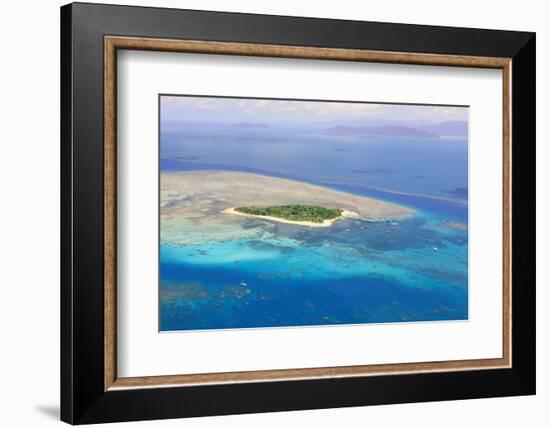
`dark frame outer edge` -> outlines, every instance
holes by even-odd
[[[512,66],[512,271],[512,339],[512,367],[521,378],[525,388],[535,393],[536,389],[536,215],[536,37],[533,33],[521,50],[513,57]]]
[[[60,154],[60,163],[61,167],[60,178],[60,228],[61,232],[60,245],[61,256],[60,261],[61,292],[60,313],[60,325],[61,329],[60,340],[60,416],[62,420],[70,423],[74,422],[73,367],[73,336],[72,321],[73,317],[72,262],[72,119],[72,64],[73,60],[72,51],[72,9],[68,7],[62,7],[60,13],[60,21],[61,25],[60,42],[61,61],[60,66],[60,103],[61,107],[60,124],[61,141]]]

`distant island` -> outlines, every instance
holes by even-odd
[[[419,128],[427,132],[439,135],[440,137],[449,136],[461,137],[466,138],[468,135],[468,123],[464,121],[447,121],[435,124],[419,126]]]
[[[392,136],[407,137],[430,138],[436,139],[440,136],[429,132],[406,126],[393,125],[375,126],[342,126],[337,126],[326,129],[326,132],[333,134],[352,135],[379,136]]]
[[[344,217],[358,218],[358,213],[337,208],[329,208],[321,206],[295,204],[297,205],[285,205],[261,207],[252,206],[232,208],[224,210],[225,213],[255,217],[291,224],[318,227],[324,227],[331,226],[334,221]]]
[[[459,120],[451,120],[438,123],[432,123],[424,121],[418,121],[399,123],[377,123],[372,121],[364,123],[353,122],[349,123],[339,123],[335,124],[331,127],[325,128],[325,132],[332,134],[337,134],[381,136],[390,136],[436,138],[456,137],[461,138],[468,138],[468,122]]]

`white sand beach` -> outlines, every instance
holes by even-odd
[[[323,222],[319,223],[307,221],[295,221],[281,218],[277,217],[260,215],[249,214],[237,211],[234,207],[222,210],[222,212],[228,214],[260,219],[265,220],[278,222],[288,224],[311,227],[330,227],[334,222],[343,218],[359,218],[358,214],[352,211],[343,210],[340,216],[336,218],[332,219],[325,219]]]

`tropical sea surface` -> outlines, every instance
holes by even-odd
[[[311,228],[252,219],[235,221],[235,228],[266,228],[260,236],[177,245],[160,241],[160,331],[202,329],[244,328],[423,321],[462,320],[468,319],[468,237],[467,233],[468,143],[462,138],[414,138],[347,136],[330,135],[321,131],[291,129],[245,129],[234,127],[196,124],[162,131],[160,172],[206,170],[240,171],[290,179],[323,186],[341,191],[397,203],[415,209],[414,215],[406,219],[372,222],[355,219],[343,219],[326,228]]]

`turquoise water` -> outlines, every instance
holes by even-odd
[[[448,226],[450,221],[467,225],[467,142],[459,140],[446,143],[413,139],[378,138],[371,144],[357,144],[352,140],[336,141],[326,136],[286,134],[262,135],[262,140],[253,131],[232,135],[215,129],[208,132],[202,130],[161,136],[161,171],[213,169],[245,171],[290,178],[325,186],[338,190],[404,204],[415,209],[414,217],[397,221],[369,222],[353,219],[341,220],[329,228],[313,229],[252,219],[236,223],[235,227],[266,227],[261,237],[207,243],[200,245],[174,245],[160,242],[160,330],[179,330],[269,327],[423,321],[463,320],[468,318],[468,232]],[[315,155],[311,156],[311,144],[316,144]]]

